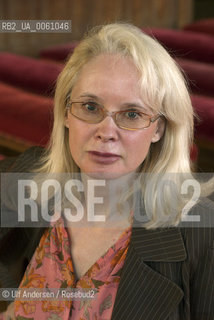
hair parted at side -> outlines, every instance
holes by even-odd
[[[133,25],[120,23],[115,23],[97,27],[88,32],[69,58],[57,81],[54,103],[54,124],[49,145],[42,160],[39,171],[48,173],[67,172],[77,172],[80,170],[74,162],[70,153],[68,138],[68,128],[65,127],[66,105],[71,93],[76,80],[83,66],[92,59],[101,54],[115,54],[130,58],[138,70],[140,75],[140,84],[142,91],[142,96],[145,104],[155,111],[161,114],[165,120],[165,131],[163,136],[157,143],[152,143],[148,155],[141,167],[141,172],[148,172],[152,174],[173,172],[174,173],[190,173],[190,147],[192,143],[193,135],[193,110],[184,77],[174,61],[167,52],[156,40],[145,34],[139,29]],[[144,196],[147,192],[146,181],[144,181]],[[155,217],[155,225],[158,225],[158,216]]]

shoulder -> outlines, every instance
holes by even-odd
[[[189,272],[190,304],[192,307],[191,313],[194,319],[213,319],[214,309],[214,257],[214,204],[212,200],[208,199],[202,199],[190,212],[190,216],[197,216],[201,220],[181,229],[187,254],[187,258],[185,262],[185,267],[187,267],[185,274]]]
[[[0,269],[3,264],[8,271],[7,286],[9,287],[11,279],[18,285],[21,279],[23,272],[22,268],[28,263],[39,242],[40,239],[45,229],[44,228],[28,227],[2,227],[1,224],[0,233]],[[31,147],[19,156],[5,159],[0,162],[0,173],[7,174],[13,173],[30,172],[39,162],[45,149],[41,147]],[[9,177],[1,175],[1,186],[4,186],[1,191],[0,218],[2,218],[5,210],[5,214],[9,213],[14,215],[16,218],[16,213],[17,205],[15,201],[14,209],[12,205],[14,198],[17,194],[13,192],[14,183],[10,183]],[[8,192],[6,191],[7,198],[4,197],[6,185],[3,183],[6,179],[10,187]],[[5,201],[9,199],[12,206],[7,207],[8,202]],[[0,283],[2,283],[2,276],[0,271]]]
[[[3,226],[3,219],[10,215],[12,221],[17,221],[17,183],[19,176],[26,172],[30,172],[38,164],[41,157],[45,149],[41,147],[31,147],[23,153],[17,157],[13,157],[0,161],[1,192],[0,193],[0,221],[1,225],[0,232],[0,261],[4,258],[8,261],[8,257],[15,247],[18,254],[19,254],[25,250],[30,238],[32,241],[36,228],[26,228],[22,227],[18,228],[14,228],[13,226]],[[10,173],[14,173],[12,177]],[[19,240],[17,243],[17,238]],[[10,246],[10,250],[8,249]]]
[[[210,199],[204,198],[188,212],[188,217],[189,221],[182,221],[180,230],[183,236],[185,242],[193,247],[198,249],[203,248],[203,244],[214,247],[214,202]]]
[[[28,149],[24,152],[18,156],[14,157],[10,157],[0,161],[0,172],[9,172],[7,171],[16,172],[27,171],[37,164],[39,160],[44,152],[45,149],[43,147],[35,146]]]
[[[204,271],[202,272],[208,275],[214,267],[214,204],[212,200],[204,198],[196,205],[190,211],[188,216],[193,218],[193,220],[199,220],[197,221],[187,222],[183,222],[180,229],[183,239],[187,255],[187,262],[189,266],[192,277],[197,272],[201,273],[203,269]],[[214,279],[214,274],[212,271],[213,275],[213,281]]]

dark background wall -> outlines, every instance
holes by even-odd
[[[194,20],[197,20],[205,18],[213,18],[214,16],[214,0],[194,0]]]

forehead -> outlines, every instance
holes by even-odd
[[[97,96],[101,99],[105,99],[110,95],[116,98],[124,98],[128,99],[132,98],[141,99],[141,92],[140,88],[139,83],[140,76],[138,71],[131,59],[126,57],[122,57],[118,55],[109,55],[105,54],[97,57],[86,63],[80,72],[74,85],[72,92],[72,96],[78,96],[85,92],[86,93],[90,93]]]

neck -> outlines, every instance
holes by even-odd
[[[116,179],[100,179],[94,178],[81,172],[81,178],[84,186],[85,212],[88,214],[86,215],[89,221],[95,222],[99,224],[99,226],[103,225],[107,226],[108,225],[113,227],[116,226],[130,225],[131,221],[130,220],[131,214],[133,207],[131,200],[130,194],[132,189],[135,175],[131,173]]]

